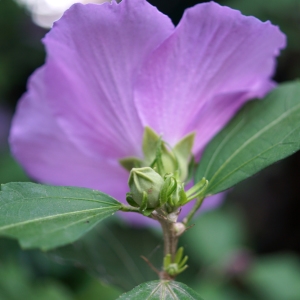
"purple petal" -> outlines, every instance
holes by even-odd
[[[82,152],[70,139],[53,117],[45,99],[44,68],[39,68],[32,77],[29,83],[29,92],[23,96],[18,106],[17,114],[14,119],[10,137],[10,141],[13,154],[24,167],[31,176],[41,182],[59,185],[65,185],[85,187],[96,189],[109,194],[121,201],[125,202],[125,196],[128,191],[127,181],[128,175],[127,171],[123,170],[116,160],[106,159],[100,156],[96,158]]]
[[[142,68],[135,89],[136,104],[143,124],[151,127],[158,132],[171,144],[175,143],[186,134],[192,131],[197,132],[194,152],[199,152],[218,130],[222,128],[244,102],[251,98],[264,96],[274,84],[270,79],[273,73],[275,65],[275,57],[285,45],[285,37],[278,28],[268,22],[264,23],[253,17],[244,17],[237,11],[211,2],[198,5],[186,11],[180,23],[171,36],[157,49],[153,52]],[[227,110],[222,114],[223,109]]]
[[[102,156],[117,158],[133,155],[140,155],[143,128],[133,102],[133,83],[136,79],[136,74],[143,60],[174,30],[174,26],[168,18],[144,0],[131,0],[118,3],[107,3],[100,5],[90,4],[86,5],[76,4],[70,8],[58,22],[44,40],[48,54],[45,72],[45,82],[47,86],[46,99],[53,111],[58,121],[64,128],[69,137],[84,152],[95,157]]]
[[[275,84],[269,79],[273,73],[276,56],[285,43],[285,38],[278,28],[268,23],[263,23],[252,17],[244,17],[238,12],[212,2],[198,5],[186,11],[181,22],[175,30],[171,21],[144,0],[124,0],[119,4],[115,3],[99,5],[74,5],[56,24],[45,40],[48,55],[46,64],[33,75],[29,83],[29,91],[21,100],[13,125],[10,138],[13,153],[32,177],[45,183],[81,186],[100,190],[124,202],[127,185],[128,174],[118,163],[119,158],[141,155],[141,143],[144,126],[149,126],[164,136],[165,140],[174,146],[185,134],[196,131],[196,138],[194,152],[199,155],[203,148],[216,132],[220,130],[246,100],[264,96]],[[222,196],[217,195],[206,200],[203,207],[212,208],[219,203]],[[133,215],[131,222],[136,223],[146,223],[137,216]],[[180,215],[185,216],[187,206]],[[127,218],[132,218],[127,214],[123,214]]]

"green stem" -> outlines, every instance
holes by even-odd
[[[205,197],[199,197],[196,201],[195,205],[194,206],[187,216],[184,219],[182,223],[185,225],[189,225],[188,224],[194,216],[195,214],[201,206]]]
[[[141,213],[139,208],[138,208],[131,206],[123,205],[123,203],[119,210],[125,212],[132,212]]]

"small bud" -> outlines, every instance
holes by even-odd
[[[166,271],[167,271],[167,272],[170,276],[174,277],[181,272],[179,272],[178,264],[174,263],[171,263],[168,267]]]
[[[171,175],[169,176],[164,176],[165,181],[160,192],[160,201],[162,205],[166,203],[171,195],[176,189],[177,185],[177,183],[176,179],[172,176]]]
[[[178,182],[176,189],[176,190],[171,194],[169,204],[176,207],[180,206],[184,203],[185,203],[187,198],[185,193],[183,184],[179,184]]]
[[[176,222],[178,218],[178,214],[176,213],[171,213],[167,215],[167,220],[171,222],[172,223]]]
[[[146,208],[154,208],[158,207],[160,202],[159,199],[161,189],[164,183],[164,181],[162,177],[150,167],[145,167],[143,168],[133,168],[130,173],[129,181],[128,182],[130,189],[130,194],[133,200],[140,206],[145,206],[145,199],[146,201]]]
[[[174,260],[172,259],[171,254],[167,254],[164,258],[163,265],[164,271],[166,271],[170,276],[174,277],[183,272],[188,266],[186,265],[187,259],[188,261],[188,256],[183,257],[183,247],[180,247],[177,251]]]
[[[173,224],[173,230],[175,231],[176,235],[176,236],[180,236],[181,235],[186,231],[186,227],[183,223],[179,222],[177,222]]]

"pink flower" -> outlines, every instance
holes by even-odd
[[[144,0],[124,0],[120,3],[73,5],[56,24],[44,40],[47,52],[46,64],[36,71],[29,80],[28,91],[20,101],[13,123],[10,139],[13,154],[34,179],[48,184],[81,186],[100,190],[124,202],[129,173],[119,165],[118,159],[130,156],[142,157],[142,137],[145,125],[163,135],[164,140],[173,145],[190,132],[197,132],[193,152],[198,158],[208,142],[228,121],[245,102],[254,97],[263,97],[274,85],[271,79],[275,65],[275,58],[285,45],[285,37],[277,27],[268,22],[264,23],[253,17],[245,17],[239,12],[212,2],[197,5],[186,10],[179,25],[175,28],[170,19]]]

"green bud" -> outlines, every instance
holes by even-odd
[[[166,173],[175,172],[178,168],[178,164],[176,159],[173,153],[168,150],[164,142],[161,137],[154,132],[151,128],[145,127],[143,139],[143,147],[142,147],[144,155],[145,160],[145,164],[149,166],[154,168],[163,177]]]
[[[164,271],[166,271],[170,276],[174,277],[183,272],[188,266],[186,265],[187,259],[188,261],[188,256],[183,257],[183,251],[184,251],[183,247],[180,247],[177,251],[174,260],[172,259],[171,254],[167,254],[164,258],[163,265]]]
[[[171,195],[176,189],[177,185],[177,183],[176,179],[172,176],[167,176],[163,177],[165,178],[164,184],[162,187],[160,194],[160,201],[162,205],[166,203]]]
[[[143,206],[143,209],[150,208],[154,208],[158,207],[160,203],[159,198],[161,189],[164,183],[164,181],[162,177],[150,167],[145,167],[143,168],[133,168],[130,173],[129,181],[128,182],[130,189],[130,194],[132,198],[140,207]]]
[[[169,204],[172,206],[178,207],[185,203],[187,198],[185,193],[183,184],[181,184],[177,183],[177,187],[176,188],[173,192],[170,197]]]
[[[179,271],[178,264],[174,263],[171,263],[166,270],[169,275],[173,277],[180,273]]]
[[[174,231],[176,234],[176,236],[181,236],[187,229],[185,225],[181,222],[177,222],[173,223],[173,227],[172,225]]]

